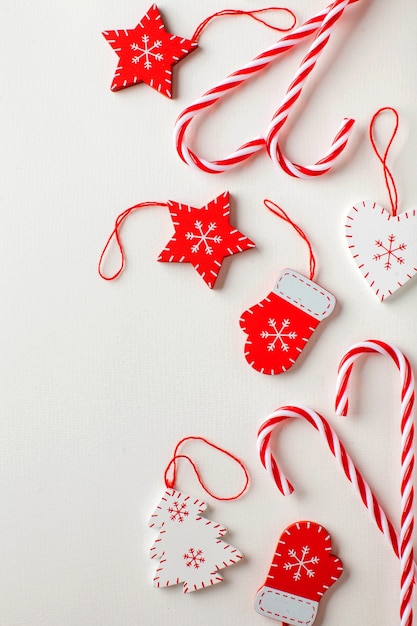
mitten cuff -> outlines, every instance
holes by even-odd
[[[296,626],[310,626],[315,620],[318,608],[318,602],[299,596],[278,590],[264,585],[257,593],[255,601],[255,610],[260,614],[280,621],[288,624],[292,624]]]
[[[273,293],[294,305],[294,306],[320,321],[329,316],[333,310],[336,302],[335,297],[316,283],[295,271],[287,268],[282,271],[279,276],[273,289]]]

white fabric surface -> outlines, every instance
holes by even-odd
[[[256,456],[256,431],[263,418],[282,404],[306,404],[327,416],[392,518],[399,519],[399,376],[393,365],[378,355],[365,360],[352,379],[350,417],[334,416],[334,394],[338,360],[351,344],[373,337],[397,344],[417,367],[416,279],[383,304],[379,302],[352,261],[344,239],[345,217],[352,204],[370,198],[389,209],[382,171],[366,134],[371,116],[381,105],[397,107],[401,126],[389,159],[400,193],[400,212],[416,207],[417,84],[415,77],[417,7],[415,1],[362,0],[348,9],[311,77],[284,134],[287,154],[297,162],[312,163],[325,149],[344,115],[358,120],[346,153],[332,174],[309,182],[291,179],[275,167],[265,153],[228,174],[212,176],[192,170],[180,161],[171,142],[175,118],[187,104],[274,42],[278,35],[245,17],[217,19],[202,33],[200,49],[174,67],[175,97],[171,102],[143,84],[114,94],[109,89],[118,59],[100,33],[106,29],[134,27],[150,5],[137,0],[41,0],[37,3],[2,1],[0,126],[2,153],[0,180],[1,353],[0,400],[0,623],[9,626],[175,626],[251,626],[267,623],[252,608],[257,589],[263,584],[279,534],[289,523],[306,518],[326,525],[346,571],[322,603],[317,623],[347,626],[356,623],[399,623],[399,564],[317,434],[301,422],[286,427],[275,438],[276,452],[297,490],[287,499],[278,493]],[[179,438],[188,435],[202,435],[238,455],[247,465],[252,481],[248,494],[234,503],[214,502],[204,494],[187,467],[180,467],[177,488],[210,503],[206,513],[229,528],[228,539],[244,553],[245,561],[224,571],[225,583],[185,596],[180,588],[155,589],[152,585],[153,564],[147,555],[157,533],[146,526],[163,490],[163,471]],[[308,250],[293,229],[264,209],[265,196],[279,203],[310,237],[319,264],[316,280],[338,298],[335,313],[322,325],[295,366],[287,374],[271,377],[256,373],[245,361],[239,315],[266,295],[278,274],[285,266],[308,274]],[[146,208],[129,217],[122,230],[128,265],[120,280],[109,284],[97,277],[97,260],[118,213],[139,201],[172,199],[200,206],[227,189],[232,195],[232,220],[258,247],[225,261],[217,289],[209,290],[191,266],[155,262],[173,232],[167,209]],[[222,158],[249,137],[264,132],[308,46],[291,54],[231,98],[200,124],[195,144],[207,158]],[[200,2],[165,0],[159,6],[170,31],[188,38],[209,13],[226,8],[261,8],[264,4],[247,0]],[[227,495],[241,488],[240,470],[213,452],[190,444],[184,451],[196,457],[211,488]],[[301,22],[325,6],[323,1],[289,2]],[[392,131],[388,117],[377,128]]]

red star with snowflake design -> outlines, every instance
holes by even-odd
[[[214,287],[222,263],[225,257],[256,247],[254,243],[229,223],[230,212],[229,193],[225,192],[201,208],[196,208],[175,202],[169,201],[168,206],[175,230],[174,235],[159,256],[158,261],[167,262],[184,262],[191,263],[210,288]]]
[[[172,97],[172,66],[197,47],[197,42],[181,38],[166,31],[158,8],[154,3],[135,28],[130,30],[114,30],[102,32],[106,39],[119,56],[119,63],[111,87],[112,91],[117,91],[144,82],[154,89],[170,98]]]

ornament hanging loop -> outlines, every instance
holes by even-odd
[[[236,500],[242,496],[248,488],[249,482],[249,475],[245,466],[241,460],[228,451],[220,447],[203,437],[197,436],[189,436],[180,440],[175,447],[173,456],[169,462],[165,470],[164,475],[165,484],[167,488],[175,489],[175,485],[177,477],[177,464],[180,459],[187,460],[191,465],[195,473],[199,483],[206,493],[216,500],[223,501],[231,501]],[[212,448],[229,457],[239,465],[244,473],[245,481],[243,488],[236,494],[232,496],[224,497],[218,496],[210,490],[202,479],[200,472],[196,464],[188,455],[178,454],[179,449],[186,441],[200,441]]]
[[[295,27],[297,20],[293,11],[284,7],[267,7],[265,8],[252,10],[248,11],[236,9],[227,9],[219,11],[207,17],[196,29],[192,37],[192,41],[197,41],[209,23],[214,19],[218,17],[236,15],[245,15],[273,30],[279,32],[289,32]],[[293,22],[287,27],[278,27],[259,17],[258,14],[262,14],[268,12],[274,12],[272,11],[285,13],[291,16]]]
[[[124,211],[117,216],[113,230],[109,236],[100,256],[98,266],[98,272],[101,278],[108,281],[112,281],[118,278],[124,270],[126,262],[124,247],[121,239],[120,232],[121,227],[124,222],[131,213],[141,208],[153,206],[167,207],[168,203],[163,203],[150,201],[140,203],[129,208]],[[116,243],[120,259],[118,269],[112,274],[105,273],[103,269],[104,261],[107,253],[114,240]]]
[[[376,155],[383,167],[384,177],[386,186],[390,200],[392,216],[396,216],[398,211],[398,194],[395,180],[387,164],[388,156],[390,150],[393,142],[397,134],[399,126],[399,116],[397,110],[391,107],[383,107],[376,112],[372,118],[369,128],[369,135],[372,147]],[[393,131],[383,154],[379,150],[376,145],[374,134],[376,121],[384,112],[390,112],[394,115],[395,123]]]
[[[272,201],[268,199],[264,199],[264,204],[266,208],[277,216],[284,221],[290,224],[298,234],[306,243],[308,247],[309,251],[310,261],[310,272],[309,279],[314,280],[316,264],[315,258],[310,241],[307,236],[301,228],[294,222],[291,219],[283,209],[278,205]]]

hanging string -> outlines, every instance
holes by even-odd
[[[369,135],[372,147],[383,167],[385,182],[389,197],[391,206],[391,211],[393,216],[397,216],[398,206],[398,196],[397,187],[393,176],[387,164],[388,154],[399,127],[399,116],[397,110],[391,107],[382,107],[374,115],[370,123],[369,130]],[[378,149],[374,137],[374,129],[377,118],[386,111],[389,111],[393,113],[395,117],[395,126],[384,153],[382,155]]]
[[[314,280],[315,270],[316,266],[316,262],[315,258],[310,241],[302,229],[294,222],[291,219],[283,209],[269,199],[265,199],[264,204],[266,208],[276,215],[281,219],[286,222],[290,224],[298,234],[306,243],[308,247],[309,251],[310,259],[310,280]]]
[[[227,9],[219,11],[207,17],[196,29],[192,38],[193,41],[197,41],[203,31],[210,22],[215,18],[227,15],[245,15],[273,30],[279,32],[289,32],[295,27],[297,20],[296,16],[292,10],[282,7],[269,7],[250,11],[235,9]],[[269,11],[279,11],[287,13],[292,17],[293,21],[289,27],[277,27],[256,15],[267,12]]]
[[[110,281],[117,279],[123,271],[125,267],[125,254],[123,245],[120,236],[120,230],[123,223],[132,212],[144,207],[154,206],[167,207],[168,203],[163,203],[150,201],[148,202],[142,202],[127,209],[118,215],[115,221],[114,228],[109,237],[101,253],[98,265],[98,272],[101,278],[105,280]],[[104,258],[113,240],[115,240],[120,254],[120,263],[119,267],[114,274],[108,275],[103,272]]]
[[[197,477],[199,483],[206,493],[216,500],[223,501],[231,501],[236,500],[244,494],[249,484],[249,476],[245,466],[241,460],[231,453],[211,442],[203,437],[197,436],[188,436],[180,440],[175,447],[174,453],[165,470],[164,475],[165,484],[167,488],[175,489],[175,484],[177,477],[177,464],[179,459],[187,460],[191,465]],[[242,469],[245,477],[245,483],[242,489],[236,495],[227,497],[221,497],[213,493],[202,479],[199,469],[194,462],[189,456],[182,454],[178,454],[179,449],[186,441],[200,441],[234,460]],[[168,476],[172,469],[172,477]]]

